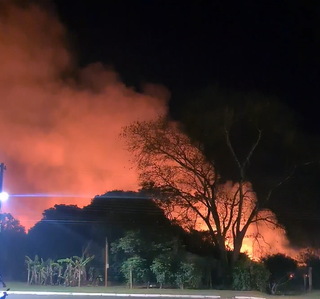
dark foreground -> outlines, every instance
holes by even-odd
[[[90,299],[117,299],[121,298],[134,299],[158,298],[167,299],[213,299],[218,296],[222,299],[232,299],[236,297],[249,298],[254,298],[279,299],[283,298],[288,299],[320,299],[320,291],[315,291],[311,293],[302,295],[272,296],[258,292],[244,291],[211,290],[197,290],[159,289],[129,289],[122,286],[118,287],[114,286],[108,287],[78,287],[71,288],[52,286],[28,286],[24,283],[18,283],[12,282],[7,284],[10,289],[8,299],[86,299],[90,296]],[[72,295],[64,294],[59,295],[51,294],[46,295],[30,294],[14,294],[10,292],[36,292],[73,293]],[[104,293],[108,296],[101,296],[100,293]],[[0,298],[2,293],[0,288]],[[86,295],[83,293],[89,293]]]
[[[9,294],[8,299],[86,299],[89,297],[92,299],[98,298],[105,299],[120,299],[118,298],[139,299],[153,298],[155,299],[159,298],[166,299],[197,299],[194,294],[190,295],[182,294],[183,298],[173,297],[159,297],[154,294],[146,294],[143,296],[138,297],[138,294],[132,293],[130,297],[120,293],[116,296],[110,296],[74,295],[28,295]],[[311,294],[292,296],[273,296],[262,294],[258,294],[242,292],[226,291],[221,291],[220,293],[212,294],[205,294],[207,295],[216,296],[216,295],[221,297],[221,299],[232,299],[239,296],[243,299],[248,298],[257,299],[255,298],[278,299],[284,298],[287,299],[320,299],[320,293],[316,292]],[[201,295],[197,298],[201,299]],[[210,299],[208,298],[202,298],[205,299]]]

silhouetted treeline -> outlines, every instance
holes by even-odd
[[[25,256],[33,257],[37,255],[45,260],[50,258],[57,259],[81,254],[84,247],[90,242],[90,252],[95,255],[94,266],[104,268],[104,257],[105,239],[108,238],[109,245],[125,235],[127,231],[137,231],[151,241],[178,239],[188,252],[204,256],[215,256],[215,250],[206,233],[195,231],[188,233],[179,226],[171,222],[160,208],[151,200],[136,192],[111,191],[102,196],[96,196],[89,205],[82,209],[72,205],[57,205],[43,212],[43,218],[26,234],[24,228],[10,215],[6,215],[6,224],[1,234],[0,269],[4,277],[8,280],[25,280],[26,275]]]
[[[126,282],[125,272],[128,261],[132,262],[139,258],[146,263],[146,267],[155,282],[155,275],[150,269],[157,273],[153,265],[160,262],[163,253],[170,254],[174,266],[184,259],[193,261],[202,269],[199,278],[202,287],[213,287],[219,285],[220,273],[219,255],[213,245],[209,233],[192,230],[187,232],[179,226],[171,222],[160,208],[151,200],[143,197],[140,193],[132,192],[113,191],[101,196],[96,196],[89,205],[82,209],[72,205],[58,205],[44,211],[42,220],[37,223],[27,234],[19,222],[9,214],[4,214],[1,235],[0,260],[0,270],[6,281],[27,281],[28,274],[26,262],[39,259],[44,266],[47,260],[51,262],[76,256],[83,256],[84,249],[87,245],[88,255],[94,257],[88,268],[88,280],[90,276],[90,269],[94,269],[96,275],[103,277],[99,283],[103,283],[105,238],[108,238],[110,254],[109,279],[116,284]],[[255,277],[260,277],[261,271],[266,268],[270,273],[270,280],[266,286],[270,292],[284,291],[288,288],[303,288],[302,279],[306,272],[304,268],[296,268],[297,262],[288,257],[280,255],[268,257],[260,263],[251,262],[245,255],[241,255],[235,269],[233,285],[234,289],[256,289],[252,280],[238,280],[242,277],[247,277],[246,273],[254,270],[258,273]],[[308,266],[313,266],[314,282],[314,288],[319,290],[320,286],[317,278],[320,274],[320,264],[318,255],[312,252],[306,252],[302,259]],[[123,246],[131,249],[137,247],[133,256],[124,251]],[[175,279],[180,275],[178,267],[173,274]],[[287,283],[283,284],[283,279],[288,279]],[[210,272],[202,272],[208,268]],[[265,276],[269,272],[263,272]]]

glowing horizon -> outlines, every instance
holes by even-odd
[[[0,111],[0,160],[6,162],[5,185],[12,198],[3,205],[3,210],[13,215],[27,230],[42,218],[42,212],[56,204],[72,204],[81,207],[88,205],[96,194],[104,194],[106,190],[138,190],[137,173],[130,163],[130,155],[124,149],[122,141],[118,138],[121,128],[137,120],[150,120],[167,113],[167,103],[171,93],[165,87],[153,84],[142,85],[143,93],[139,93],[124,84],[112,67],[96,63],[80,68],[66,43],[66,30],[60,21],[51,13],[33,4],[22,8],[7,0],[0,14],[1,28],[0,34],[0,54],[0,100],[2,109]],[[64,78],[71,73],[75,76]]]

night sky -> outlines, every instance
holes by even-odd
[[[82,65],[98,61],[111,65],[120,73],[124,82],[139,89],[140,84],[146,81],[165,85],[172,93],[170,104],[172,115],[176,112],[186,99],[209,85],[218,84],[224,88],[245,91],[257,91],[277,97],[286,102],[300,113],[302,123],[310,130],[319,132],[317,121],[319,105],[319,81],[320,3],[316,1],[238,1],[105,1],[74,0],[64,1],[56,0],[55,3],[59,17],[69,30],[74,48]]]
[[[166,89],[170,91],[169,112],[172,117],[179,120],[179,113],[187,101],[196,97],[207,87],[218,86],[228,91],[257,92],[280,99],[296,111],[300,126],[308,136],[320,134],[318,122],[319,104],[320,2],[316,1],[170,1],[54,0],[12,1],[0,0],[0,41],[0,117],[0,161],[6,163],[5,187],[9,194],[20,194],[24,198],[14,197],[3,206],[28,229],[41,219],[42,212],[56,204],[76,204],[80,207],[87,205],[94,196],[112,190],[134,190],[138,188],[137,173],[133,170],[129,155],[118,136],[122,128],[136,120],[149,120],[166,111]],[[285,191],[278,202],[273,202],[271,208],[288,229],[289,239],[293,240],[299,228],[299,238],[307,232],[315,239],[320,225],[318,191],[319,165],[313,168],[304,169],[295,177],[294,188]],[[45,194],[46,198],[40,198],[38,194]]]
[[[162,84],[170,90],[172,96],[169,104],[171,116],[178,118],[178,111],[186,101],[210,85],[218,85],[228,90],[245,91],[256,91],[276,97],[285,102],[295,110],[304,129],[311,134],[320,132],[318,121],[320,91],[319,87],[320,47],[320,1],[314,1],[190,1],[85,1],[70,1],[55,0],[58,16],[68,29],[81,66],[98,61],[114,67],[126,84],[139,90],[141,83],[150,82]],[[280,220],[293,230],[288,231],[291,240],[295,239],[297,229],[302,228],[301,234],[315,229],[320,219],[314,211],[319,208],[319,203],[312,194],[308,204],[301,204],[301,201],[294,202],[294,194],[290,194],[286,202],[276,204],[275,209]],[[312,189],[315,182],[302,175],[305,186]]]

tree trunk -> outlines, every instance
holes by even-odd
[[[272,295],[276,295],[277,289],[277,284],[275,283],[274,282],[271,286],[271,293]]]
[[[81,268],[79,265],[78,274],[78,287],[81,287]]]
[[[132,272],[132,267],[130,267],[129,274],[129,286],[131,290],[133,287],[133,272],[132,274],[133,270]]]
[[[221,259],[222,271],[222,282],[225,287],[229,287],[231,285],[232,281],[231,273],[230,264],[228,257],[228,252],[226,249],[225,245],[221,245],[219,246],[220,250]]]
[[[85,266],[83,267],[82,268],[82,276],[83,280],[82,281],[86,283],[87,283],[87,271]]]
[[[35,268],[34,273],[34,282],[37,286],[38,284],[38,278],[37,271]]]
[[[242,244],[242,238],[238,237],[234,242],[234,247],[232,257],[232,262],[233,264],[238,261],[241,250]]]
[[[51,268],[50,273],[50,285],[53,285],[53,271]]]
[[[42,269],[40,268],[38,279],[39,279],[39,283],[41,286],[42,282]]]
[[[29,286],[30,282],[30,267],[28,264],[28,268],[27,272],[28,270],[27,279],[27,283]]]

